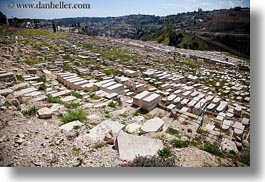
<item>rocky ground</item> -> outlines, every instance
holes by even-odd
[[[77,136],[77,132],[61,132],[59,128],[61,124],[59,119],[40,120],[36,117],[30,118],[25,118],[20,112],[11,109],[4,111],[0,111],[1,116],[0,145],[1,150],[0,157],[0,166],[19,167],[90,167],[115,167],[122,163],[117,152],[112,144],[108,144],[83,146],[78,146],[75,142]],[[189,147],[174,151],[177,158],[176,165],[183,167],[192,167],[229,166],[229,167],[238,165],[229,160],[218,157],[195,147]],[[85,133],[89,130],[85,128],[79,130],[80,134]]]

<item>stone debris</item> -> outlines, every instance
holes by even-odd
[[[106,120],[96,126],[90,130],[88,134],[85,135],[78,138],[79,141],[89,140],[87,141],[94,143],[98,142],[102,142],[113,137],[117,136],[121,130],[125,127],[125,125],[118,123],[120,122],[115,122],[110,120]]]

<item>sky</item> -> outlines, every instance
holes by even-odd
[[[19,9],[17,8],[15,3],[33,3],[37,4],[40,2],[43,4],[52,2],[53,4],[58,3],[63,0],[0,0],[0,11],[2,12],[10,18],[14,17],[21,18],[53,19],[59,18],[74,17],[96,17],[121,16],[133,14],[143,14],[150,15],[165,16],[185,12],[197,11],[199,7],[204,10],[223,9],[227,9],[232,8],[237,6],[246,7],[250,7],[250,0],[64,0],[64,3],[79,4],[81,3],[90,4],[90,9],[25,9],[27,8]],[[12,7],[7,8],[8,3],[14,3]]]

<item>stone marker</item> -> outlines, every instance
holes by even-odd
[[[131,161],[132,160],[137,156],[152,156],[156,154],[158,150],[162,149],[163,147],[163,142],[157,139],[154,139],[143,136],[136,136],[127,134],[123,132],[121,132],[117,137],[115,144],[115,146],[119,153],[120,159],[125,160]]]
[[[149,120],[147,120],[141,128],[141,130],[145,133],[152,132],[156,132],[162,130],[162,129],[164,125],[164,121],[161,119],[157,117],[154,118]]]
[[[140,129],[142,125],[134,123],[127,125],[125,129],[127,131],[125,132],[132,133],[139,133],[140,131]]]
[[[85,136],[80,137],[81,140],[89,140],[93,143],[97,142],[101,142],[114,136],[117,136],[121,130],[126,126],[118,122],[114,122],[110,120],[106,120],[96,126],[90,130],[89,134],[83,135]]]
[[[52,118],[52,112],[53,114],[52,110],[48,109],[50,108],[45,107],[38,110],[38,115],[40,119],[48,119]]]

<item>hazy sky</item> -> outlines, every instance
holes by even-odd
[[[238,6],[245,7],[250,7],[250,0],[65,0],[64,3],[69,3],[73,4],[80,3],[86,3],[90,4],[91,8],[89,9],[69,9],[65,10],[53,9],[18,9],[15,4],[14,7],[8,9],[7,6],[8,3],[36,3],[37,4],[41,1],[41,3],[58,3],[63,0],[23,0],[18,1],[14,0],[0,0],[0,10],[9,17],[28,18],[38,18],[49,19],[69,17],[97,17],[116,16],[120,16],[134,14],[143,14],[165,16],[165,15],[176,14],[180,12],[185,12],[197,10],[199,7],[205,10],[221,9],[225,9]]]

